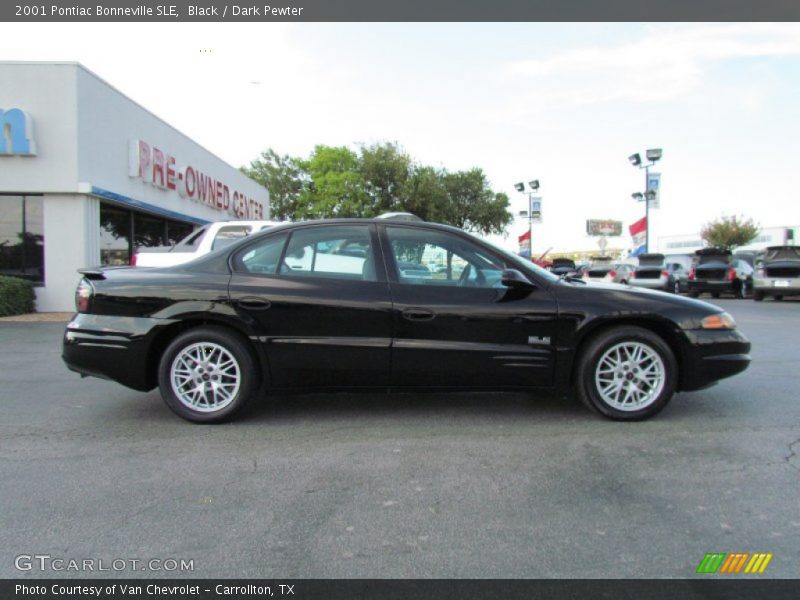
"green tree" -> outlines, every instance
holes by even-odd
[[[338,217],[372,217],[388,211],[410,212],[427,221],[444,223],[480,233],[500,233],[511,220],[508,197],[504,194],[493,192],[482,170],[478,168],[450,173],[446,170],[418,164],[396,143],[385,142],[362,147],[356,152],[346,147],[316,146],[309,159],[281,156],[269,149],[242,171],[266,187],[270,193],[271,212],[274,218],[293,220]]]
[[[395,143],[386,142],[360,147],[360,171],[364,179],[365,189],[371,200],[371,209],[376,214],[403,210],[405,189],[411,174],[412,162],[410,156],[406,153]]]
[[[241,171],[262,185],[270,192],[270,211],[272,219],[281,220],[291,220],[298,219],[303,212],[300,202],[301,193],[310,181],[308,175],[302,167],[299,159],[286,155],[279,155],[271,148],[261,154],[259,158],[251,162],[249,167],[242,167]]]
[[[493,192],[482,170],[477,167],[470,170],[443,174],[443,181],[449,196],[447,223],[466,230],[487,234],[494,233],[502,233],[506,225],[510,223],[512,217],[508,210],[509,202],[506,194]]]
[[[701,238],[707,242],[709,246],[726,250],[732,250],[739,246],[745,245],[754,239],[760,231],[760,227],[750,218],[739,217],[735,216],[725,216],[704,225],[701,231]]]
[[[345,147],[334,147],[318,145],[309,159],[300,163],[310,177],[311,183],[301,194],[300,201],[306,218],[359,217],[372,216],[374,209],[372,200],[366,190],[367,186],[360,169],[361,165],[358,154]]]

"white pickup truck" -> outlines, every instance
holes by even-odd
[[[173,246],[147,247],[137,248],[130,265],[140,267],[166,267],[185,263],[226,246],[244,237],[279,224],[273,221],[222,221],[208,224],[190,234]]]

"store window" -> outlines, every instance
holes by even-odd
[[[106,265],[129,265],[132,247],[132,232],[131,211],[121,209],[101,203],[100,210],[100,242],[101,264]]]
[[[173,245],[191,233],[194,225],[177,221],[161,218],[137,211],[132,211],[109,204],[100,203],[100,242],[101,264],[106,265],[129,265],[132,254],[137,247],[150,247],[166,245]]]
[[[21,277],[37,283],[44,283],[44,243],[43,220],[43,197],[37,196],[0,195],[0,275]]]

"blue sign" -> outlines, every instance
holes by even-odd
[[[9,155],[36,156],[36,145],[33,136],[33,127],[31,117],[24,111],[17,108],[6,110],[0,109],[0,155]]]

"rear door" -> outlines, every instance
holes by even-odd
[[[392,322],[390,295],[374,226],[369,224],[325,224],[298,228],[262,237],[233,256],[230,298],[238,314],[259,328],[258,342],[265,344],[273,385],[285,387],[387,386],[389,381]]]
[[[392,385],[399,386],[484,387],[513,386],[543,386],[552,384],[556,341],[557,306],[554,298],[543,286],[532,290],[511,290],[500,283],[501,271],[508,266],[502,258],[464,235],[431,228],[395,224],[379,226],[390,281],[393,304],[394,337],[392,355]]]

